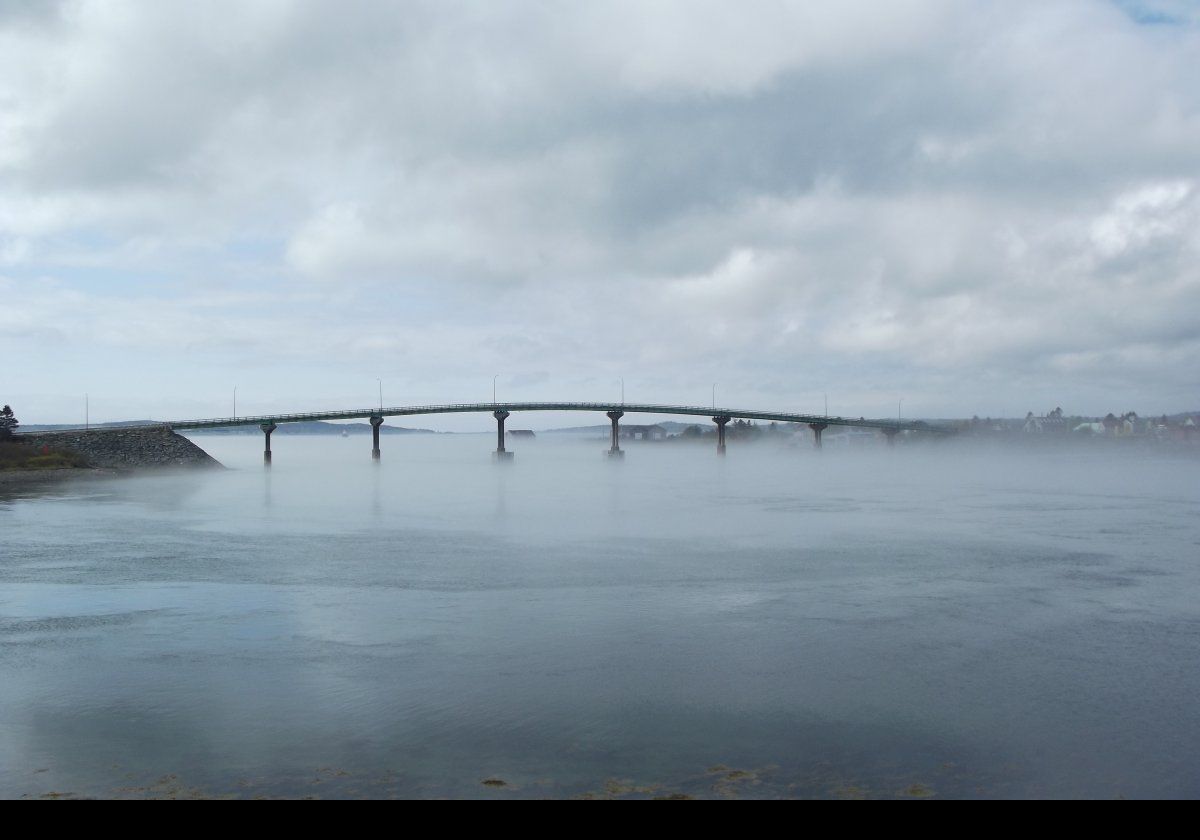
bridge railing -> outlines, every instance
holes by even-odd
[[[287,413],[124,424],[119,426],[96,426],[38,431],[21,430],[22,436],[70,433],[85,431],[118,431],[124,429],[168,428],[180,430],[247,426],[255,425],[357,419],[367,419],[374,416],[395,417],[458,413],[480,413],[501,410],[512,412],[533,411],[570,411],[595,412],[622,411],[626,413],[703,417],[724,417],[775,422],[855,427],[900,431],[922,431],[945,433],[951,431],[922,422],[804,414],[723,407],[610,402],[491,402],[487,403],[456,403],[414,406],[377,407],[311,412]]]
[[[574,411],[603,412],[619,410],[629,413],[677,415],[702,417],[725,416],[738,419],[749,419],[801,424],[816,423],[890,430],[943,431],[922,422],[816,415],[723,407],[611,402],[490,402],[486,403],[457,403],[414,406],[377,407],[340,410],[171,421],[166,424],[176,429],[196,429],[276,423],[304,422],[369,418],[375,416],[393,417],[455,413],[478,413],[502,410],[511,412],[532,411]]]

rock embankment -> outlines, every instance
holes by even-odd
[[[73,451],[83,456],[91,467],[126,471],[156,468],[221,467],[221,464],[189,440],[165,427],[142,428],[96,429],[81,431],[21,435],[21,439],[34,445]]]

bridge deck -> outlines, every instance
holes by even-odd
[[[177,430],[186,430],[300,422],[363,419],[380,416],[395,417],[457,413],[489,413],[499,410],[511,412],[541,411],[594,412],[622,411],[627,414],[650,414],[692,416],[708,418],[722,416],[738,419],[807,424],[811,423],[885,430],[948,433],[948,430],[924,422],[817,415],[735,408],[625,403],[561,402],[489,402],[479,403],[364,408],[344,410],[152,422],[119,426],[89,427],[93,430],[113,430],[123,428],[165,427]],[[39,435],[82,431],[83,427],[35,432]]]
[[[214,428],[276,423],[364,419],[376,416],[397,417],[457,413],[488,413],[498,410],[513,412],[544,411],[593,412],[623,411],[627,414],[649,414],[705,417],[724,416],[739,419],[809,424],[814,423],[892,430],[945,431],[925,423],[883,419],[851,418],[734,408],[624,403],[564,402],[491,402],[477,403],[363,408],[346,410],[171,421],[163,424],[177,430]]]

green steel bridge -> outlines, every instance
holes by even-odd
[[[491,413],[497,422],[497,448],[494,455],[499,459],[509,459],[514,454],[505,448],[504,421],[514,412],[546,411],[603,413],[610,419],[612,428],[609,455],[619,457],[624,454],[619,445],[619,419],[627,413],[641,414],[709,417],[717,426],[717,448],[720,455],[726,452],[725,427],[732,419],[756,420],[807,425],[813,431],[815,447],[821,447],[821,433],[831,425],[879,430],[890,444],[901,431],[947,434],[951,431],[920,421],[857,418],[709,406],[691,406],[610,402],[486,402],[412,406],[378,407],[343,410],[169,421],[160,423],[137,424],[122,428],[154,426],[180,431],[259,425],[265,436],[264,462],[271,463],[271,435],[281,423],[366,419],[373,428],[373,458],[380,458],[379,429],[385,418],[456,413]]]
[[[415,406],[379,407],[332,411],[172,421],[163,423],[176,430],[184,430],[310,421],[322,421],[462,413],[526,412],[535,411],[598,412],[620,411],[632,414],[678,415],[704,417],[726,416],[732,419],[756,420],[803,424],[822,423],[828,425],[862,427],[881,430],[938,431],[936,427],[920,422],[903,422],[898,420],[853,418],[731,408],[630,403],[568,402],[485,402]]]
[[[821,447],[821,433],[830,425],[866,428],[882,431],[890,444],[898,432],[906,431],[943,433],[947,431],[919,421],[852,418],[735,408],[629,403],[565,402],[489,402],[369,408],[333,411],[173,421],[163,424],[175,430],[190,430],[252,425],[259,425],[265,435],[264,461],[271,463],[270,436],[279,423],[357,419],[367,419],[373,427],[373,458],[380,458],[379,429],[385,418],[456,413],[491,413],[497,422],[497,459],[507,459],[513,456],[505,447],[504,424],[511,413],[532,411],[597,412],[605,414],[611,420],[612,432],[609,456],[623,456],[619,443],[619,420],[625,413],[710,417],[717,426],[719,454],[726,452],[725,427],[732,419],[757,420],[808,425],[813,432],[815,446]]]

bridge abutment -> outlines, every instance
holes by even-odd
[[[264,456],[264,465],[269,467],[272,462],[271,434],[278,428],[274,422],[260,423],[260,427],[264,434],[265,441]]]
[[[511,414],[506,410],[499,409],[493,411],[493,415],[497,422],[497,448],[493,455],[494,459],[500,461],[510,460],[514,457],[514,453],[506,450],[505,445],[505,430],[504,432],[505,421]]]
[[[717,425],[718,438],[717,451],[719,455],[724,456],[726,453],[726,426],[732,418],[726,415],[721,415],[712,417],[712,421]]]
[[[613,410],[606,413],[611,421],[611,444],[607,454],[611,458],[623,458],[624,453],[619,446],[619,419],[624,416],[624,411],[620,410]]]
[[[373,441],[372,456],[372,460],[379,461],[381,457],[380,440],[380,427],[384,421],[383,416],[373,416],[369,418],[369,422],[372,428]]]

